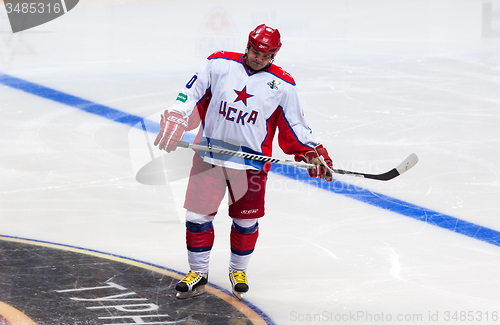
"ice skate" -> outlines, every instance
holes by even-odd
[[[176,284],[176,292],[177,290],[176,297],[179,299],[184,299],[192,297],[198,296],[206,292],[205,287],[208,281],[208,274],[206,273],[194,272],[190,271],[181,281]]]
[[[248,293],[249,287],[246,278],[246,273],[242,271],[233,271],[229,273],[229,277],[232,285],[232,289],[233,293],[238,299],[242,300],[243,296],[247,291]]]

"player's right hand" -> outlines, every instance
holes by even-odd
[[[164,150],[168,152],[174,151],[176,148],[178,143],[182,138],[188,125],[188,117],[183,117],[180,113],[174,112],[170,112],[169,113],[167,109],[161,116],[160,124],[161,128],[154,142],[155,147],[159,144],[159,150]]]
[[[333,167],[333,162],[329,155],[327,150],[323,147],[324,146],[320,144],[314,148],[314,150],[303,153],[295,156],[295,161],[303,161],[307,163],[310,163],[316,166],[308,169],[309,175],[313,178],[319,178],[324,179],[330,183],[333,179],[333,173],[332,175]]]

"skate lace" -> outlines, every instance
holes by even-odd
[[[246,274],[244,272],[234,271],[233,270],[232,275],[236,283],[246,283]]]
[[[200,273],[196,272],[190,272],[182,279],[181,283],[182,282],[189,284],[196,281],[200,275]]]

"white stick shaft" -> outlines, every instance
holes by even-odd
[[[314,164],[310,164],[303,162],[297,162],[289,160],[283,160],[276,158],[259,155],[255,154],[236,151],[231,150],[217,147],[211,147],[202,145],[187,143],[189,142],[179,141],[178,146],[181,147],[194,149],[204,151],[212,152],[220,154],[234,156],[234,157],[247,159],[264,162],[270,162],[280,164],[288,165],[301,168],[310,168],[315,166]]]

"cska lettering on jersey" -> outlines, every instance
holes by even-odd
[[[220,101],[219,114],[224,116],[225,120],[237,123],[238,124],[245,125],[245,123],[255,125],[258,115],[258,111],[253,110],[249,113],[230,106],[229,107],[226,101]]]
[[[245,55],[241,53],[220,51],[210,55],[200,68],[198,72],[186,85],[181,93],[186,95],[188,99],[183,103],[185,96],[180,96],[171,109],[185,116],[189,116],[189,129],[193,130],[200,125],[195,141],[199,142],[201,138],[218,139],[236,139],[240,146],[256,153],[261,153],[265,155],[272,155],[272,143],[277,130],[280,146],[287,154],[303,153],[312,150],[317,144],[311,134],[304,116],[295,85],[295,81],[289,73],[273,63],[260,71],[250,71],[245,63]],[[204,158],[207,163],[228,166],[222,160],[206,154]],[[230,168],[241,168],[236,161]]]

